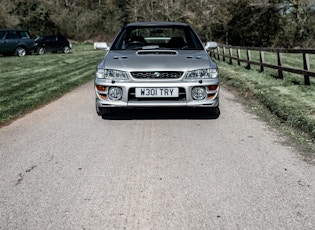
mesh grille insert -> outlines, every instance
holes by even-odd
[[[177,79],[181,77],[183,73],[184,72],[172,71],[164,71],[160,72],[156,71],[155,72],[151,71],[153,72],[133,72],[131,73],[134,78],[139,79]]]

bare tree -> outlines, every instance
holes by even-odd
[[[196,0],[194,1],[189,1],[184,11],[185,19],[189,24],[193,25],[199,34],[206,40],[213,40],[217,38],[214,35],[214,30],[220,29],[223,33],[231,16],[227,10],[226,4],[229,2],[226,0],[219,1],[213,0]]]
[[[303,46],[303,44],[306,46],[314,44],[315,34],[315,10],[315,0],[287,0],[285,1],[278,1],[279,6],[282,17],[282,25],[281,29],[278,34],[277,38],[276,43],[282,46]]]

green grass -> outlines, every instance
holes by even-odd
[[[43,55],[28,55],[24,57],[6,56],[0,56],[0,73],[0,125],[14,118],[51,101],[61,96],[65,93],[86,82],[94,78],[96,65],[104,55],[104,52],[93,50],[93,44],[73,44],[73,48],[70,54],[56,53],[47,53]]]
[[[284,80],[278,79],[269,74],[273,72],[268,70],[262,73],[257,71],[259,67],[257,66],[252,66],[253,69],[247,70],[244,66],[238,66],[236,62],[232,65],[222,61],[217,61],[220,69],[220,75],[222,84],[232,87],[242,94],[247,99],[253,99],[277,117],[278,124],[285,125],[288,129],[286,133],[292,136],[296,139],[300,139],[300,143],[308,145],[310,151],[314,154],[315,150],[315,82],[313,78],[310,86],[305,86],[302,81],[303,77],[294,75],[295,74],[284,73]],[[267,115],[262,113],[261,113],[261,108],[260,115]]]

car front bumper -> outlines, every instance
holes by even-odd
[[[219,80],[217,78],[213,79],[200,81],[161,82],[110,82],[98,79],[95,80],[96,104],[97,108],[106,107],[218,107],[219,103]],[[164,98],[137,98],[135,95],[135,88],[179,88],[179,96],[174,98],[162,97]],[[194,100],[192,96],[192,89],[195,87],[201,87],[205,89],[207,95],[204,99],[200,100]],[[111,87],[118,87],[122,89],[122,98],[119,100],[111,100],[108,96],[108,92]],[[96,86],[102,86],[105,87],[101,90]]]

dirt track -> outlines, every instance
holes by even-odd
[[[90,82],[54,102],[15,121],[11,125],[0,128],[0,229],[245,229],[315,229],[315,167],[302,161],[299,152],[292,147],[283,145],[284,138],[280,136],[254,115],[246,112],[235,96],[223,88],[221,92],[221,116],[216,120],[197,115],[194,111],[178,110],[136,110],[120,112],[114,117],[105,121],[95,114],[93,84]]]

